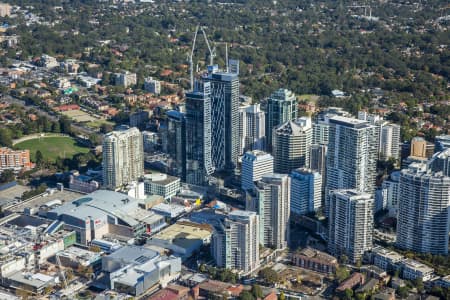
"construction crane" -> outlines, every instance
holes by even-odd
[[[204,27],[201,28],[201,29],[207,46],[210,54],[210,63],[211,67],[213,65],[214,57],[216,56],[215,49],[216,48],[211,48],[207,36],[205,32]]]
[[[67,288],[68,286],[68,284],[64,273],[60,259],[58,252],[55,256],[56,258],[56,262],[57,262],[60,273],[61,278],[62,277],[64,285],[64,288]]]
[[[190,73],[190,83],[191,91],[195,90],[194,89],[194,83],[193,58],[196,41],[199,26],[196,26],[195,34],[194,37],[191,52],[189,57]]]

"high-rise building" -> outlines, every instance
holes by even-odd
[[[290,203],[290,179],[288,175],[284,174],[267,174],[259,181],[257,183],[254,190],[248,192],[249,194],[253,192],[252,201],[255,201],[255,205],[251,205],[256,211],[260,217],[260,243],[267,247],[278,249],[286,248],[289,237]]]
[[[435,137],[435,152],[439,152],[444,150],[448,148],[450,148],[450,135],[440,135]]]
[[[410,156],[414,157],[427,158],[427,143],[425,139],[421,137],[415,137],[411,140],[410,149]]]
[[[167,118],[167,126],[166,124],[167,132],[166,137],[168,141],[167,146],[167,152],[171,159],[170,165],[169,166],[172,174],[185,180],[186,176],[186,138],[185,115],[177,110],[171,110],[166,112]]]
[[[247,273],[256,269],[259,265],[259,217],[256,212],[236,210],[230,213],[223,223],[216,227],[212,238],[211,251],[218,267],[241,271]]]
[[[308,118],[300,118],[293,121],[289,121],[277,127],[273,131],[273,137],[272,139],[273,143],[274,169],[276,173],[289,173],[294,169],[309,166],[309,153],[312,142],[312,133],[311,120]]]
[[[265,152],[258,150],[253,150],[245,153],[242,159],[241,182],[241,186],[243,190],[248,190],[254,188],[254,182],[262,179],[262,175],[273,173],[273,157],[269,154]]]
[[[378,155],[378,139],[376,127],[364,121],[340,116],[330,117],[329,139],[327,157],[327,179],[326,193],[333,190],[340,189],[355,189],[361,192],[366,192],[372,195],[375,190],[376,170],[376,166]]]
[[[316,117],[313,124],[313,144],[317,144],[326,145],[328,144],[329,136],[329,120],[331,117],[338,116],[350,117],[351,114],[338,107],[329,107],[319,113]]]
[[[191,184],[202,185],[208,181],[208,177],[214,172],[211,153],[211,90],[209,81],[202,83],[196,83],[194,91],[186,93],[186,112],[185,116],[186,136],[186,182]]]
[[[386,160],[390,158],[393,158],[399,161],[400,157],[400,126],[396,124],[392,124],[385,122],[380,125],[381,126],[380,133],[380,144],[379,149],[380,159]]]
[[[449,229],[450,178],[446,176],[441,172],[434,172],[425,164],[418,164],[412,163],[408,169],[401,170],[400,183],[399,209],[397,225],[397,245],[399,248],[424,253],[448,255]]]
[[[430,161],[430,166],[433,172],[442,172],[444,176],[450,177],[450,148],[445,148],[443,151],[436,153]]]
[[[260,108],[260,104],[252,105],[241,107],[240,112],[240,153],[244,153],[250,150],[265,150],[265,114]]]
[[[330,193],[329,224],[328,246],[330,253],[336,256],[346,255],[351,262],[355,263],[360,260],[364,252],[372,248],[373,222],[373,210],[374,200],[372,195],[354,190],[335,190]]]
[[[122,73],[116,73],[115,76],[115,83],[116,85],[126,87],[124,88],[131,86],[136,85],[137,81],[137,77],[136,73],[131,73],[127,71],[126,71]]]
[[[143,136],[136,127],[114,131],[112,131],[104,136],[103,145],[103,185],[109,189],[116,189],[137,180],[144,175]]]
[[[203,82],[210,82],[211,96],[211,146],[212,160],[215,170],[233,170],[237,165],[237,161],[239,153],[239,82],[238,73],[228,71],[224,72],[218,70],[217,66],[209,66],[207,76],[203,77]],[[238,68],[235,70],[237,72]]]
[[[272,132],[274,128],[284,123],[297,118],[298,114],[298,110],[296,96],[292,91],[285,89],[280,89],[276,91],[268,98],[266,110],[266,149],[270,151],[272,148]]]
[[[390,174],[390,177],[382,182],[379,194],[377,194],[377,197],[381,197],[381,199],[377,199],[378,204],[375,210],[376,211],[383,209],[389,210],[389,215],[394,216],[392,217],[397,217],[398,211],[399,192],[400,178],[400,171],[395,171]]]
[[[322,176],[317,172],[304,168],[294,170],[290,175],[291,179],[291,197],[290,201],[291,213],[298,215],[303,215],[317,211],[321,208],[322,202]]]

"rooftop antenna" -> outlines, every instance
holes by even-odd
[[[228,55],[228,45],[229,44],[225,43],[226,49],[226,54],[225,52],[226,58],[225,56],[226,64],[226,70],[227,74],[229,72],[229,68]]]
[[[199,27],[197,24],[194,37],[191,52],[189,57],[190,71],[190,83],[191,91],[195,90],[194,89],[194,82],[193,59],[194,52],[197,35]]]

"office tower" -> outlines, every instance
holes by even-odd
[[[390,177],[382,182],[379,194],[376,195],[382,199],[377,199],[378,204],[375,210],[376,211],[383,209],[389,210],[389,216],[397,217],[398,212],[398,208],[400,179],[400,171],[395,171],[390,174]]]
[[[109,189],[116,189],[139,179],[144,173],[143,140],[142,135],[137,128],[125,128],[125,127],[120,130],[110,132],[104,136],[103,145],[103,185]]]
[[[317,144],[326,145],[328,144],[329,136],[329,119],[335,116],[340,116],[349,117],[352,115],[341,108],[335,107],[329,107],[318,113],[313,123],[313,144]]]
[[[218,267],[246,272],[250,272],[256,269],[259,265],[259,217],[256,212],[236,210],[230,213],[223,223],[216,227],[212,237],[211,251]]]
[[[193,91],[186,94],[186,112],[185,116],[186,130],[186,182],[191,184],[204,185],[208,180],[208,178],[214,171],[212,162],[211,149],[211,91],[209,81],[204,83],[197,83]]]
[[[360,260],[364,252],[372,248],[373,220],[373,209],[374,201],[372,195],[354,190],[335,190],[330,193],[329,224],[328,247],[330,253],[336,256],[346,255],[353,264]]]
[[[166,128],[167,147],[167,152],[171,158],[170,161],[169,166],[172,174],[185,180],[186,174],[186,138],[185,115],[177,110],[171,110],[166,112],[167,120]]]
[[[389,158],[393,158],[399,161],[400,157],[400,126],[395,124],[390,124],[385,122],[381,124],[380,135],[380,145],[379,147],[380,159],[388,160]]]
[[[218,70],[217,66],[209,66],[207,76],[203,77],[203,82],[210,82],[211,92],[211,146],[212,160],[215,170],[234,170],[237,164],[237,159],[240,152],[239,149],[239,82],[238,73],[230,72],[223,72]],[[238,72],[238,67],[233,69]]]
[[[273,136],[272,140],[273,142],[274,170],[278,173],[289,173],[294,169],[302,167],[307,167],[309,164],[309,153],[312,142],[312,133],[311,120],[308,118],[300,118],[295,120],[287,122],[277,127],[273,131]]]
[[[242,159],[241,182],[241,186],[243,190],[253,189],[255,181],[261,180],[263,175],[273,173],[273,157],[269,154],[265,152],[258,150],[253,150],[245,153]]]
[[[256,211],[260,217],[260,243],[267,247],[278,249],[286,248],[289,237],[290,203],[290,179],[288,175],[284,174],[266,174],[261,180],[257,182],[254,192],[253,199],[256,203],[255,207]]]
[[[450,178],[446,176],[441,172],[434,172],[425,164],[411,164],[409,168],[401,171],[400,182],[399,211],[397,225],[397,246],[403,249],[424,253],[448,255],[449,229]]]
[[[291,213],[298,215],[303,215],[316,212],[322,207],[322,176],[318,172],[305,168],[300,168],[295,170],[290,174],[291,180],[291,197],[290,201]]]
[[[141,125],[145,125],[149,120],[149,111],[143,110],[139,110],[129,115],[129,121],[130,127],[140,127]]]
[[[260,104],[252,105],[241,107],[240,112],[240,153],[244,153],[250,150],[265,150],[265,114],[260,108]]]
[[[355,189],[361,192],[366,192],[372,195],[375,190],[376,168],[376,164],[378,156],[378,139],[376,127],[369,124],[365,121],[339,116],[330,118],[329,139],[327,158],[327,179],[326,193],[336,189]]]
[[[435,147],[434,151],[436,152],[440,152],[448,148],[450,148],[450,135],[440,135],[435,137]]]
[[[267,100],[266,115],[266,148],[269,152],[272,148],[272,132],[274,128],[288,121],[296,119],[298,115],[298,110],[296,96],[294,93],[286,89],[279,89],[272,94]]]

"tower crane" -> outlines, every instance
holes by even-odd
[[[192,91],[194,88],[194,83],[193,58],[196,41],[199,26],[196,26],[196,28],[193,41],[191,52],[189,57],[190,73],[190,85]]]
[[[216,56],[215,49],[216,48],[211,48],[207,36],[205,32],[204,27],[201,27],[202,32],[207,46],[210,54],[210,63],[211,67],[213,65],[214,57]]]

